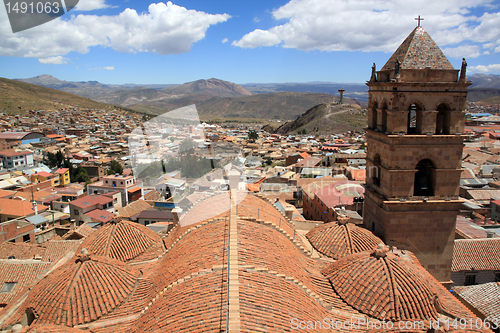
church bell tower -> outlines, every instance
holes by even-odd
[[[466,64],[464,59],[461,70],[456,70],[425,30],[419,25],[408,36],[379,72],[373,65],[371,79],[367,83],[369,90],[367,141],[367,188],[365,192],[364,225],[391,246],[412,251],[427,270],[440,282],[447,284],[450,280],[456,218],[461,202],[459,198],[459,186],[463,145],[467,87],[472,84],[466,80],[465,73]]]

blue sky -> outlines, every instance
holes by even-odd
[[[45,24],[17,33],[12,33],[4,6],[0,7],[0,76],[8,78],[27,78],[47,73],[66,81],[97,81],[110,84],[182,83],[200,79],[217,78],[237,83],[325,82],[362,83],[369,79],[373,61],[379,70],[417,23],[414,18],[420,15],[424,18],[422,25],[438,44],[455,67],[460,68],[461,58],[466,56],[470,73],[500,74],[500,1],[484,0],[423,0],[419,1],[395,0],[258,0],[251,1],[207,0],[177,0],[169,2],[98,0],[80,0],[76,8],[59,18]]]

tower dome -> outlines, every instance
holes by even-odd
[[[397,321],[406,320],[436,320],[440,306],[436,291],[425,277],[428,275],[420,264],[417,264],[414,256],[408,252],[390,251],[381,243],[376,250],[362,252],[345,257],[329,265],[322,272],[329,280],[334,290],[344,301],[357,310],[371,317],[381,320]]]
[[[146,260],[158,257],[164,250],[163,243],[160,237],[154,232],[148,228],[137,223],[122,220],[118,222],[107,223],[99,229],[81,244],[80,249],[86,248],[93,254],[99,256],[106,256],[124,262],[128,262],[133,260],[142,259]]]
[[[51,324],[62,325],[70,327],[94,321],[110,313],[124,302],[132,294],[136,287],[140,272],[121,262],[110,258],[94,256],[83,251],[76,259],[57,270],[47,276],[35,286],[24,306],[26,313],[30,313],[32,317],[36,319],[38,324]]]
[[[312,245],[317,251],[326,256],[337,260],[346,256],[363,251],[372,250],[376,248],[378,244],[383,243],[380,239],[367,230],[350,223],[345,223],[337,221],[320,225],[314,228],[306,234],[306,236]]]

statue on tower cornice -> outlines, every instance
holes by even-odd
[[[375,61],[372,66],[372,70],[370,82],[376,82],[376,66]]]
[[[461,68],[460,74],[460,78],[459,80],[460,82],[464,81],[465,83],[466,79],[466,71],[467,63],[465,58],[463,58]]]

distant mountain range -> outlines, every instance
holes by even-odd
[[[41,75],[33,78],[17,80],[64,91],[92,99],[98,102],[126,107],[137,111],[158,114],[191,104],[195,104],[200,114],[227,117],[277,119],[292,120],[316,105],[329,102],[338,101],[338,89],[345,89],[346,103],[366,105],[368,98],[368,87],[364,84],[348,84],[321,82],[299,83],[252,83],[240,85],[217,79],[199,80],[178,85],[139,85],[131,84],[117,85],[103,84],[96,81],[80,82],[63,81],[49,75]],[[477,101],[500,96],[500,75],[473,74],[467,77],[474,83],[469,91],[468,101]]]

